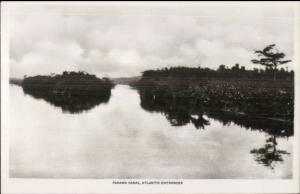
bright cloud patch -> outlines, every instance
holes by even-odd
[[[291,10],[287,8],[282,8],[280,17],[276,17],[277,12],[267,8],[263,9],[246,9],[246,16],[239,12],[232,11],[232,16],[228,17],[231,8],[212,10],[213,17],[205,17],[211,13],[201,7],[192,9],[191,14],[187,11],[191,8],[175,9],[171,12],[166,11],[159,14],[152,13],[144,14],[139,13],[131,14],[110,14],[108,7],[104,15],[100,13],[103,8],[83,9],[79,14],[68,11],[65,7],[51,8],[40,7],[33,11],[21,12],[18,8],[11,17],[10,28],[10,73],[12,77],[21,77],[25,74],[29,75],[59,73],[64,70],[84,70],[102,76],[132,76],[139,75],[142,70],[153,69],[176,65],[197,66],[216,68],[221,64],[232,66],[236,63],[243,65],[247,68],[258,67],[249,62],[254,56],[253,49],[261,49],[268,44],[276,43],[279,49],[286,53],[290,60],[293,56],[293,22]],[[291,62],[288,68],[293,68]]]

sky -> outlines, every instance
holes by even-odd
[[[119,2],[119,4],[89,4],[79,5],[70,3],[66,5],[44,4],[14,4],[10,7],[9,16],[9,42],[10,76],[21,78],[25,75],[60,73],[65,70],[85,71],[98,76],[119,77],[139,76],[142,71],[172,66],[205,67],[216,69],[221,63],[230,67],[238,63],[248,69],[261,66],[250,63],[251,59],[255,58],[254,50],[262,49],[267,45],[275,43],[278,49],[286,54],[287,59],[293,59],[294,35],[294,12],[290,5],[283,6],[275,3],[265,5],[257,3],[239,4],[206,4],[202,3],[188,4],[176,3],[170,4],[128,5]],[[283,66],[293,70],[293,62]]]

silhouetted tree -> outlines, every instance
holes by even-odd
[[[274,80],[276,80],[276,76],[277,66],[280,65],[285,64],[289,62],[291,62],[291,60],[282,60],[285,56],[286,55],[282,52],[280,52],[274,47],[276,46],[275,44],[271,44],[263,49],[264,50],[256,50],[255,53],[256,54],[258,55],[259,59],[254,59],[250,61],[255,64],[260,64],[264,66],[266,66],[266,68],[272,68],[273,70],[273,75]]]

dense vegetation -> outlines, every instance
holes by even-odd
[[[73,95],[89,94],[90,95],[101,95],[101,91],[104,89],[111,89],[113,86],[112,82],[107,78],[100,79],[95,76],[81,71],[77,72],[70,72],[64,71],[61,75],[55,74],[48,76],[41,76],[41,75],[30,77],[25,77],[21,85],[27,89],[43,90],[49,92],[60,94]]]
[[[267,53],[270,58],[277,57],[278,61],[274,63],[268,59],[263,58],[259,61],[253,61],[266,66],[265,70],[259,69],[247,70],[237,64],[231,68],[222,65],[216,70],[198,67],[197,68],[179,67],[175,67],[144,71],[140,80],[132,84],[138,91],[140,95],[142,108],[151,112],[159,112],[165,115],[172,126],[181,126],[189,124],[193,124],[196,129],[204,129],[210,124],[209,118],[215,119],[226,125],[233,123],[249,130],[256,130],[268,134],[264,146],[250,150],[250,152],[254,157],[255,161],[272,169],[279,162],[283,162],[283,155],[291,154],[277,148],[277,138],[289,137],[294,135],[294,72],[286,70],[282,68],[278,70],[277,65],[289,62],[289,60],[285,61],[280,61],[285,55],[276,52],[269,54],[266,50],[258,52]]]
[[[244,114],[255,117],[262,118],[275,118],[278,120],[287,120],[292,122],[294,117],[293,110],[294,100],[293,91],[286,90],[264,89],[258,89],[254,87],[241,88],[230,85],[217,85],[215,86],[187,87],[159,86],[145,87],[137,87],[141,98],[141,106],[147,110],[163,112],[169,117],[171,122],[182,123],[184,124],[190,121],[190,115],[195,114],[229,112],[237,114]],[[175,121],[173,117],[176,113],[179,120]],[[183,117],[182,115],[187,115]]]
[[[182,78],[230,78],[234,79],[238,78],[247,79],[273,79],[273,69],[269,67],[265,69],[259,69],[255,68],[252,70],[248,70],[243,66],[237,64],[231,68],[229,68],[224,65],[220,65],[217,70],[209,69],[211,68],[191,67],[172,67],[154,70],[148,70],[143,72],[142,75],[143,78],[158,77],[175,77],[179,79]],[[276,69],[277,73],[277,79],[292,80],[295,72],[286,70],[283,68],[280,69]]]
[[[294,71],[288,71],[283,69],[277,70],[277,79],[274,81],[273,76],[274,70],[270,68],[266,68],[265,70],[257,70],[259,69],[247,70],[237,64],[233,68],[228,68],[222,64],[216,71],[208,68],[194,67],[174,67],[166,68],[155,70],[149,70],[142,72],[142,79],[130,84],[133,86],[153,86],[162,85],[185,86],[196,86],[219,85],[223,85],[224,83],[242,87],[251,86],[257,86],[262,88],[271,87],[293,87],[294,75]]]
[[[101,79],[96,77],[95,75],[91,75],[84,72],[70,72],[65,71],[61,75],[41,76],[25,77],[21,84],[23,88],[24,93],[29,94],[34,97],[43,99],[55,106],[61,107],[64,112],[74,113],[78,113],[83,111],[88,110],[97,105],[101,103],[105,103],[109,100],[111,93],[111,89],[113,86],[112,82],[106,78]]]
[[[224,111],[239,114],[246,114],[250,116],[272,118],[283,120],[293,121],[294,113],[294,72],[282,69],[278,70],[276,80],[273,79],[274,69],[268,67],[264,70],[247,70],[237,64],[233,68],[228,68],[222,65],[216,70],[205,68],[174,67],[155,70],[151,70],[143,72],[142,79],[132,85],[138,89],[141,95],[142,102],[142,106],[150,110],[158,106],[168,112],[166,116],[171,118],[174,111],[179,112],[191,112],[193,115],[196,112],[217,112]],[[194,120],[186,117],[186,122]],[[179,124],[184,121],[178,121]]]

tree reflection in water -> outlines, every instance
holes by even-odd
[[[293,104],[293,96],[276,96],[277,93],[273,91],[269,96],[274,95],[274,99],[267,98],[265,99],[261,96],[257,95],[257,91],[253,91],[251,96],[249,90],[246,95],[238,91],[238,96],[232,95],[228,99],[229,94],[224,91],[218,93],[216,90],[207,92],[198,92],[189,88],[176,88],[168,86],[152,86],[148,87],[136,87],[140,95],[141,103],[141,107],[146,110],[152,112],[159,112],[164,114],[172,126],[182,126],[191,123],[198,129],[203,129],[210,124],[208,119],[206,119],[204,115],[219,121],[224,125],[229,125],[231,122],[249,130],[255,130],[266,133],[268,137],[265,144],[262,148],[251,149],[250,153],[254,155],[255,161],[273,170],[277,162],[283,162],[283,155],[291,154],[285,151],[277,149],[277,138],[280,138],[293,136],[293,112],[290,108]],[[213,92],[218,98],[208,95]],[[244,96],[246,100],[241,100],[241,96]],[[242,110],[248,110],[249,112],[242,112]],[[269,107],[268,104],[271,101],[272,103]],[[284,103],[290,105],[285,107]],[[222,97],[223,93],[226,95]]]
[[[249,152],[254,155],[255,161],[269,168],[274,169],[276,164],[279,162],[283,162],[283,155],[287,155],[291,154],[283,150],[278,150],[277,147],[278,143],[277,142],[277,138],[287,138],[293,136],[293,122],[263,118],[256,118],[252,116],[244,115],[238,115],[233,113],[225,112],[221,114],[212,113],[208,113],[209,117],[213,118],[223,123],[224,126],[232,122],[240,126],[249,130],[257,130],[266,133],[268,137],[266,141],[264,146],[260,148],[254,148]]]
[[[140,95],[141,101],[141,107],[146,110],[152,112],[160,112],[164,114],[172,126],[183,126],[189,123],[192,123],[196,129],[204,129],[205,126],[210,124],[208,120],[204,118],[204,114],[203,110],[201,106],[197,106],[193,100],[189,96],[183,95],[177,95],[175,92],[171,91],[169,87],[165,87],[157,88],[148,87],[146,88],[139,88],[138,91]]]
[[[256,148],[251,150],[250,153],[254,155],[255,159],[258,163],[263,164],[263,165],[272,168],[270,169],[274,169],[277,162],[283,162],[283,160],[282,156],[285,154],[291,154],[286,151],[276,149],[277,143],[276,138],[278,137],[274,135],[273,135],[266,140],[266,145],[265,143],[264,147],[256,149]]]
[[[83,91],[75,93],[69,92],[67,91],[62,94],[60,93],[54,93],[53,91],[40,89],[32,89],[28,87],[23,87],[23,93],[28,94],[37,99],[43,99],[47,102],[54,106],[59,107],[61,108],[64,113],[78,114],[89,110],[102,103],[106,103],[109,101],[111,94],[111,88],[104,88],[100,90],[94,91],[92,93],[85,91]]]

